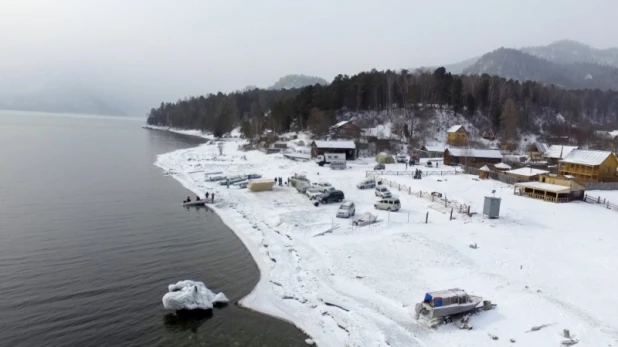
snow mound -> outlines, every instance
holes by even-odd
[[[205,310],[212,309],[214,304],[224,304],[229,302],[228,298],[222,293],[215,294],[205,286],[206,285],[202,282],[187,280],[168,285],[168,289],[170,291],[163,296],[162,301],[165,309],[172,310],[191,310],[200,309]]]

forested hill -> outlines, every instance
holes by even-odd
[[[345,111],[354,112],[390,110],[394,108],[405,108],[412,117],[427,107],[447,107],[478,123],[480,118],[490,125],[504,140],[512,140],[521,131],[539,133],[541,125],[547,123],[548,115],[565,120],[566,124],[584,127],[618,121],[618,93],[611,91],[589,90],[565,90],[530,81],[522,82],[486,75],[452,75],[439,67],[436,71],[418,70],[411,73],[406,70],[399,72],[374,70],[351,76],[339,75],[329,84],[324,86],[318,85],[288,90],[272,90],[256,89],[228,94],[221,93],[189,98],[172,103],[163,103],[157,108],[151,110],[148,124],[213,131],[217,137],[228,132],[238,125],[242,125],[245,134],[269,128],[278,132],[290,129],[308,129],[319,135],[325,133],[330,125],[335,123],[338,115]]]

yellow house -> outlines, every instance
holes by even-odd
[[[464,127],[461,125],[456,125],[451,127],[447,131],[447,144],[453,146],[460,147],[467,146],[468,134]]]
[[[560,161],[559,171],[561,175],[569,175],[585,182],[596,182],[617,181],[616,172],[618,165],[618,160],[614,154],[608,151],[586,150],[575,149],[569,153],[570,154]]]

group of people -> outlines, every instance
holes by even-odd
[[[210,195],[211,201],[212,202],[214,202],[215,195],[214,193],[210,194],[207,191],[205,195],[206,200],[205,198],[206,202],[207,201]],[[191,198],[188,196],[183,202],[183,203],[187,203],[191,202]],[[196,196],[196,201],[201,201],[201,198],[198,196]]]
[[[275,184],[279,183],[277,184],[280,186],[282,186],[283,180],[281,177],[275,177],[274,180]]]

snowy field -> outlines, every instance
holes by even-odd
[[[258,193],[205,181],[203,171],[222,171],[227,175],[257,173],[267,178],[281,177],[285,180],[295,174],[305,174],[312,181],[327,181],[344,192],[346,199],[355,202],[357,215],[374,210],[374,190],[359,190],[355,186],[376,163],[371,159],[351,161],[347,170],[332,170],[312,162],[297,162],[256,151],[237,152],[238,142],[228,141],[219,157],[217,145],[206,145],[160,155],[155,164],[197,194],[216,193],[214,209],[243,242],[253,256],[261,272],[261,278],[255,289],[240,302],[243,306],[290,321],[309,334],[318,346],[560,346],[563,329],[567,328],[579,342],[577,346],[618,346],[618,296],[615,290],[618,284],[618,232],[614,226],[618,213],[587,203],[554,204],[513,195],[512,186],[459,173],[424,177],[420,181],[408,176],[382,176],[387,180],[404,185],[413,192],[438,192],[469,206],[472,212],[482,212],[483,198],[494,190],[502,198],[501,219],[488,220],[479,213],[471,217],[455,212],[450,220],[450,209],[428,199],[391,188],[402,204],[402,210],[394,213],[378,212],[378,223],[365,227],[352,227],[351,220],[334,218],[339,204],[313,206],[306,196],[285,185],[271,191]],[[472,330],[460,330],[455,323],[431,329],[415,319],[414,304],[423,300],[425,292],[458,287],[498,304],[496,309],[471,316]],[[387,170],[405,170],[404,164],[387,164]],[[550,325],[539,331],[527,332],[532,326]],[[332,233],[322,233],[338,225]],[[601,196],[613,199],[606,191]],[[490,334],[500,338],[492,341]]]

